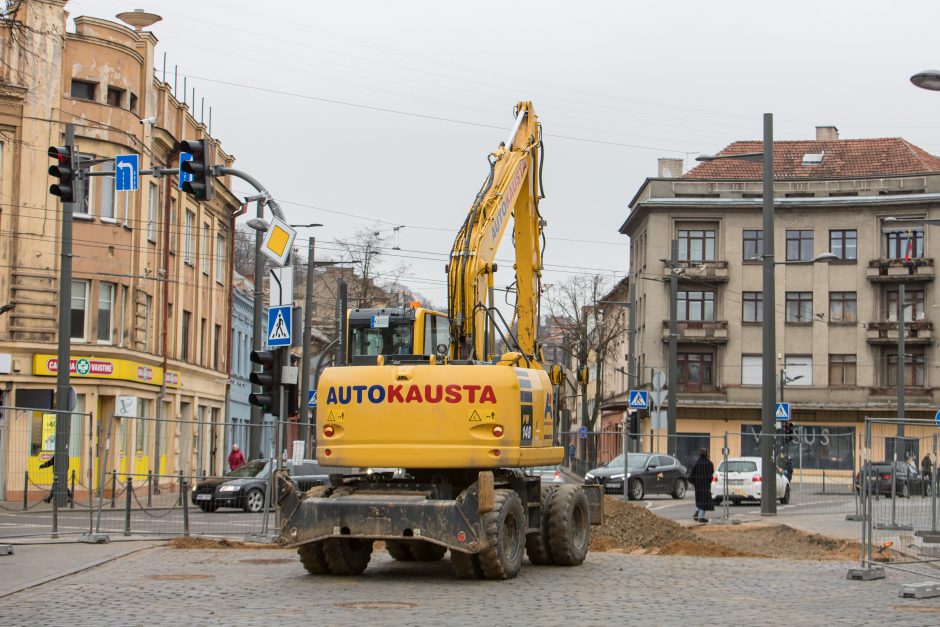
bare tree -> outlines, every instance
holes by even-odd
[[[370,227],[358,230],[351,238],[344,240],[336,240],[336,244],[340,249],[340,259],[355,266],[357,270],[355,283],[350,283],[349,298],[361,307],[380,306],[379,300],[385,301],[388,297],[386,286],[400,285],[400,279],[408,267],[401,263],[389,264],[383,262],[383,255],[389,248],[391,233],[387,227],[376,224]]]

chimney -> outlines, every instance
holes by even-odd
[[[834,126],[816,126],[816,141],[837,141],[839,138],[838,129]]]
[[[683,167],[684,163],[683,159],[673,158],[658,158],[658,177],[663,178],[680,178],[683,174]]]

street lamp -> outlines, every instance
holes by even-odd
[[[915,86],[932,91],[940,91],[940,71],[936,70],[925,70],[911,76],[910,80]]]
[[[268,223],[264,220],[260,218],[252,218],[246,221],[247,226],[260,233],[266,232],[269,228]]]
[[[763,185],[762,199],[763,237],[764,248],[763,261],[763,299],[762,386],[761,455],[762,460],[761,515],[776,515],[776,488],[775,473],[771,472],[774,462],[773,442],[772,435],[775,431],[775,385],[767,384],[775,379],[775,360],[776,351],[775,336],[774,230],[773,165],[773,113],[764,113],[763,118],[763,153],[747,153],[736,155],[702,155],[697,160],[704,161],[728,158],[763,163],[762,181]]]

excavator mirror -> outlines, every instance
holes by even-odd
[[[564,374],[562,366],[559,364],[555,364],[550,367],[549,372],[549,376],[550,380],[553,385],[561,385],[564,380]]]

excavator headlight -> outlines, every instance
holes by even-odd
[[[500,425],[494,425],[492,429],[493,436],[496,437],[502,437],[504,433],[504,428]]]
[[[333,426],[328,424],[323,427],[323,432],[326,437],[331,437],[333,436],[335,431]]]

